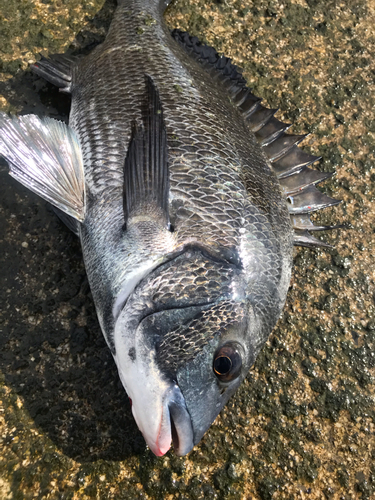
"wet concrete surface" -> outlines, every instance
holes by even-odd
[[[214,2],[180,1],[168,8],[167,24],[189,31],[228,56],[241,67],[252,89],[271,107],[280,107],[277,118],[294,123],[293,133],[310,132],[304,148],[323,157],[317,168],[337,174],[320,189],[343,203],[316,216],[325,224],[346,224],[345,228],[321,235],[333,249],[296,249],[293,278],[283,316],[246,380],[203,439],[186,458],[175,457],[171,451],[164,458],[155,458],[147,448],[132,418],[129,404],[97,322],[77,239],[59,221],[47,204],[8,177],[6,162],[0,162],[0,493],[2,499],[46,498],[51,499],[125,498],[180,499],[369,499],[375,497],[374,376],[375,305],[374,212],[375,186],[374,57],[374,4],[363,0],[343,3],[314,0],[296,0],[283,2],[218,0]],[[55,2],[23,0],[0,5],[0,107],[6,111],[43,114],[67,120],[70,100],[30,73],[27,66],[41,53],[88,51],[104,38],[114,9],[114,2],[64,0]]]

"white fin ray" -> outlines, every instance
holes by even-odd
[[[4,113],[0,113],[0,153],[9,162],[10,170],[10,175],[32,191],[64,212],[82,222],[85,216],[85,189],[83,163],[79,141],[74,131],[68,125],[51,118],[40,118],[35,115],[28,115],[17,117],[11,117]]]

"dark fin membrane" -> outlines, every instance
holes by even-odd
[[[328,226],[324,226],[314,225],[310,218],[309,214],[299,214],[295,215],[290,215],[292,224],[295,230],[302,231],[323,231],[331,229],[336,229],[344,227],[342,225]]]
[[[283,123],[271,116],[271,119],[255,133],[255,137],[262,147],[267,146],[277,140],[280,136],[285,135],[284,132],[292,125]],[[251,123],[251,117],[250,120]]]
[[[304,214],[309,213],[325,208],[336,205],[340,203],[340,201],[329,197],[320,191],[313,185],[309,185],[304,189],[300,192],[292,194],[287,197],[287,200],[289,204],[289,214]]]
[[[239,107],[243,106],[243,113],[255,111],[256,106],[260,104],[261,99],[253,95],[247,87],[246,81],[242,75],[239,68],[231,63],[231,59],[224,56],[219,56],[215,49],[200,42],[198,38],[190,35],[175,28],[171,33],[172,37],[179,43],[190,56],[202,64],[215,80],[219,80],[228,91],[235,104]]]
[[[280,179],[301,171],[305,167],[306,167],[319,160],[320,160],[320,157],[309,154],[300,149],[297,145],[293,145],[287,152],[284,156],[279,159],[272,162],[272,166],[278,178]]]
[[[276,161],[287,154],[292,147],[298,144],[305,139],[306,135],[299,135],[283,134],[274,141],[267,143],[267,145],[263,147],[263,151],[272,163]]]
[[[169,218],[169,175],[167,141],[166,129],[158,91],[150,77],[146,75],[146,108],[142,126],[133,123],[132,135],[125,160],[124,175],[124,205],[125,225],[133,216],[147,215],[160,220],[170,229]]]
[[[47,59],[43,55],[40,60],[31,66],[31,70],[36,74],[52,84],[58,87],[60,91],[68,94],[71,92],[72,72],[73,67],[80,58],[62,54],[56,54]]]
[[[319,171],[311,169],[307,167],[303,167],[301,170],[286,177],[279,178],[279,182],[286,197],[287,196],[300,193],[306,188],[310,185],[315,185],[332,177],[333,173],[323,173]]]
[[[202,64],[209,73],[226,88],[232,101],[239,109],[263,150],[279,180],[288,202],[289,211],[292,216],[292,223],[296,214],[304,214],[340,203],[341,202],[328,197],[316,189],[315,185],[332,176],[306,167],[320,159],[301,150],[297,145],[307,136],[286,134],[286,130],[291,126],[278,120],[274,116],[277,110],[267,108],[261,105],[261,99],[254,95],[249,88],[238,67],[231,63],[229,58],[219,55],[214,48],[207,46],[194,37],[175,28],[172,32],[172,37],[180,44],[189,55]],[[305,246],[330,246],[308,234],[310,231],[336,228],[341,226],[315,226],[311,222],[305,227],[301,228],[292,224],[295,232],[294,244]]]
[[[310,234],[308,230],[302,231],[295,229],[294,230],[294,245],[297,246],[303,246],[311,248],[317,247],[318,246],[328,248],[333,248],[332,246],[323,241],[316,238]]]
[[[256,133],[265,126],[278,110],[279,109],[272,109],[266,108],[262,106],[258,106],[260,107],[253,113],[251,118],[251,122],[249,126],[252,132]]]

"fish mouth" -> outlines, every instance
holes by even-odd
[[[192,424],[190,415],[187,410],[184,398],[179,387],[175,386],[172,398],[168,405],[170,416],[172,439],[175,453],[179,456],[183,456],[190,452],[194,445],[194,437]]]
[[[176,455],[181,456],[185,455],[191,451],[194,446],[194,436],[191,418],[186,407],[185,400],[179,387],[175,385],[166,392],[163,403],[163,408],[158,433],[156,440],[146,439],[146,441],[153,453],[157,456],[163,456],[170,448],[172,441],[173,443],[174,451]]]

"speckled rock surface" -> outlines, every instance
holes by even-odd
[[[317,168],[337,174],[321,188],[344,203],[316,216],[325,223],[346,224],[345,228],[323,236],[334,248],[330,250],[296,249],[293,276],[285,312],[247,379],[197,447],[186,458],[175,457],[171,451],[159,460],[148,451],[131,415],[131,409],[97,322],[77,240],[59,221],[46,204],[9,178],[4,160],[0,164],[0,494],[1,499],[141,499],[348,499],[375,498],[375,421],[374,400],[375,288],[375,207],[375,125],[374,2],[360,0],[343,2],[312,0],[263,1],[183,0],[168,8],[167,24],[187,30],[232,58],[240,66],[253,89],[270,107],[280,107],[278,118],[294,123],[293,133],[312,132],[305,142],[306,149],[323,157]],[[40,52],[88,51],[105,37],[115,2],[64,0],[8,0],[0,4],[0,107],[5,111],[38,113],[66,119],[70,100],[33,75],[27,69]]]

